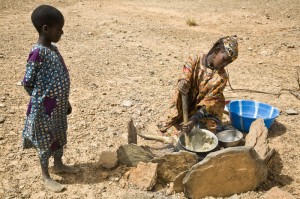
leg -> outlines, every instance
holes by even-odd
[[[62,161],[63,149],[62,147],[61,149],[57,149],[54,153],[54,172],[57,173],[75,173],[79,172],[79,169],[75,167],[64,165]]]
[[[49,162],[48,163],[49,157],[49,156],[45,154],[42,154],[40,158],[41,169],[42,171],[42,176],[44,183],[45,188],[51,191],[56,192],[61,192],[64,188],[64,186],[57,182],[52,179],[49,174],[48,168]]]

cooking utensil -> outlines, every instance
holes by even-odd
[[[205,129],[200,129],[195,127],[192,130],[188,135],[181,134],[179,137],[177,146],[179,150],[182,149],[192,152],[196,153],[198,155],[205,155],[210,152],[214,150],[218,145],[218,139],[215,134]],[[190,142],[188,146],[185,139],[185,138],[188,137]]]
[[[231,129],[233,130],[228,130],[222,131],[216,134],[216,136],[219,142],[225,147],[230,147],[237,146],[243,139],[243,134],[239,131],[235,129]]]
[[[183,118],[183,123],[184,125],[188,123],[188,96],[189,95],[185,94],[182,93],[182,102]],[[190,132],[183,132],[185,137],[185,141],[186,145],[189,145],[190,144],[190,140],[188,135],[186,134]]]

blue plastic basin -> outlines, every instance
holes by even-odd
[[[279,114],[279,110],[276,108],[268,104],[250,100],[232,100],[227,106],[227,108],[229,112],[231,122],[233,127],[241,131],[245,132],[249,132],[250,126],[254,120],[255,121],[258,118],[263,118],[266,126],[269,130],[270,127],[273,123],[275,119]]]

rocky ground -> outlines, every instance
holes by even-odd
[[[118,181],[127,169],[121,166],[111,171],[100,168],[98,162],[100,153],[105,150],[114,151],[121,145],[127,143],[127,121],[132,118],[141,131],[155,133],[154,125],[163,114],[174,92],[176,82],[182,66],[189,54],[196,53],[200,50],[207,52],[215,41],[221,36],[237,34],[239,38],[240,50],[239,58],[228,67],[232,89],[228,86],[225,92],[226,99],[251,99],[271,104],[281,109],[281,114],[269,131],[270,146],[276,149],[276,153],[270,164],[271,173],[267,181],[260,186],[258,190],[241,194],[235,197],[247,199],[258,198],[272,187],[277,186],[290,193],[296,198],[300,198],[299,120],[300,115],[287,115],[286,110],[291,109],[300,112],[299,90],[300,46],[299,38],[300,28],[300,4],[298,0],[278,0],[274,1],[262,0],[205,1],[201,0],[179,1],[159,0],[124,0],[82,1],[76,0],[56,1],[20,0],[10,1],[0,0],[0,65],[1,69],[0,84],[0,198],[184,198],[183,194],[168,195],[165,188],[158,188],[152,192],[141,191],[132,187],[122,186]],[[73,112],[69,119],[68,143],[65,150],[64,162],[80,167],[81,173],[74,175],[52,175],[54,179],[68,186],[64,192],[57,194],[46,191],[42,185],[37,155],[34,150],[23,151],[21,145],[21,132],[23,127],[26,107],[29,99],[22,87],[15,84],[23,78],[27,56],[31,47],[37,40],[37,35],[30,21],[30,14],[41,2],[51,4],[62,11],[66,19],[63,36],[58,45],[71,74],[71,93],[70,100],[73,106]],[[137,143],[160,147],[164,145],[139,139]],[[189,26],[185,23],[188,19],[196,21],[197,26]]]

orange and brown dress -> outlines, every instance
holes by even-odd
[[[189,116],[192,116],[201,106],[205,106],[208,113],[217,118],[221,121],[225,104],[225,99],[223,93],[225,87],[227,82],[228,78],[227,74],[224,68],[216,70],[212,70],[206,67],[205,67],[203,58],[205,55],[201,53],[190,56],[187,63],[183,67],[183,72],[179,80],[185,79],[188,83],[190,85],[190,89],[188,93],[188,104]],[[180,91],[176,91],[176,94],[169,111],[168,118],[166,122],[167,126],[174,125],[182,122],[182,103]]]

